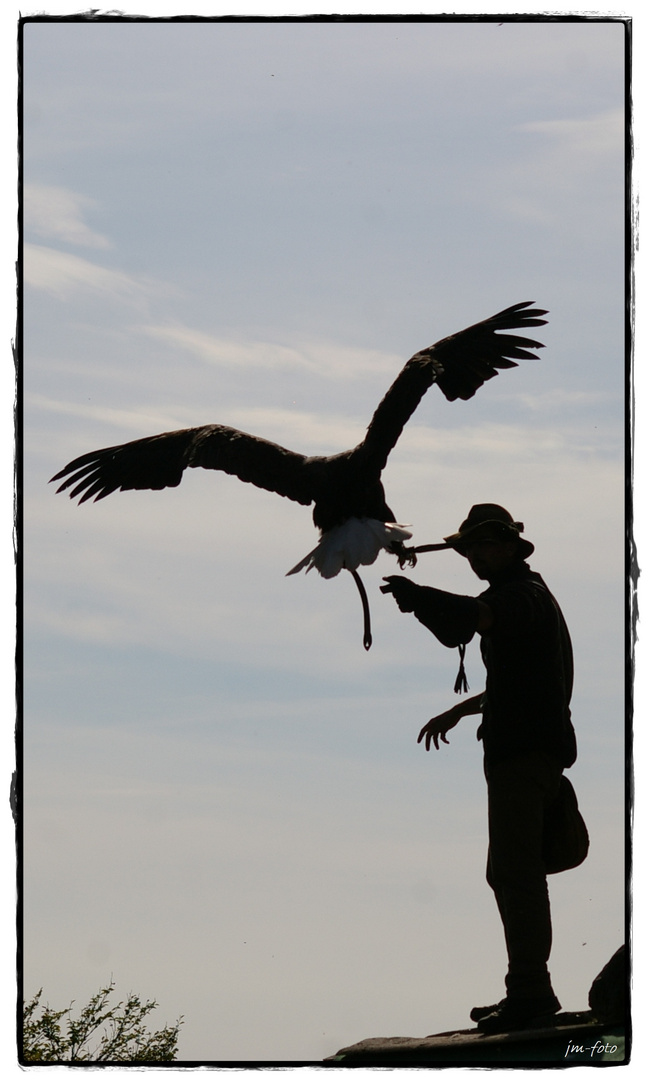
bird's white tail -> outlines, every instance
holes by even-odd
[[[286,577],[305,569],[308,573],[314,566],[324,578],[333,578],[343,569],[356,570],[359,565],[369,565],[375,561],[381,549],[389,549],[392,543],[409,539],[412,535],[407,526],[396,523],[387,523],[371,518],[351,518],[342,524],[324,533],[317,546],[294,567],[288,572]]]

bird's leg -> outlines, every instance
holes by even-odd
[[[356,570],[349,570],[353,577],[361,597],[364,617],[364,628],[363,643],[365,650],[370,650],[372,643],[372,639],[370,621],[370,613],[367,595],[362,581]]]
[[[401,570],[406,564],[414,568],[417,564],[417,553],[429,552],[449,549],[450,545],[444,543],[421,545],[414,547],[407,547],[399,541],[394,541],[388,550],[397,556]]]
[[[402,569],[407,565],[413,568],[417,563],[416,548],[412,547],[408,548],[402,541],[397,540],[392,542],[388,550],[397,556],[400,568]]]

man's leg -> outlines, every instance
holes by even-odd
[[[547,965],[552,941],[550,906],[542,852],[543,823],[546,803],[557,795],[562,770],[557,762],[542,754],[534,754],[499,763],[488,770],[489,844],[487,879],[494,891],[504,928],[509,964],[506,980],[507,999],[550,1002],[554,996]]]

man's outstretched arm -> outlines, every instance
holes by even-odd
[[[401,575],[394,575],[383,578],[385,583],[380,592],[392,594],[402,612],[412,612],[446,647],[453,647],[470,641],[475,632],[482,633],[489,630],[493,622],[493,613],[487,604],[477,598],[459,595],[417,584]]]

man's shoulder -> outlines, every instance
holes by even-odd
[[[538,610],[556,604],[548,587],[542,577],[524,564],[524,569],[491,584],[478,598],[495,609],[501,609],[520,606],[529,610]]]

